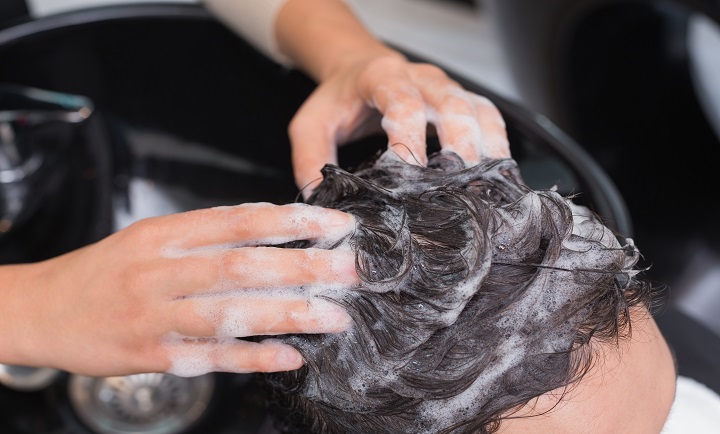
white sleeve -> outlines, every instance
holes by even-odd
[[[217,19],[241,36],[249,43],[271,59],[278,63],[288,67],[292,65],[291,60],[280,52],[275,34],[275,22],[279,11],[288,0],[202,0],[206,7]]]

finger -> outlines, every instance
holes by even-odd
[[[478,120],[482,134],[479,151],[478,152],[482,159],[491,158],[491,159],[506,158],[511,158],[511,153],[505,123],[501,113],[493,103],[488,98],[474,94],[470,94],[474,102]]]
[[[422,86],[422,92],[435,118],[431,120],[437,131],[441,146],[443,150],[455,152],[465,161],[466,165],[471,166],[480,162],[482,156],[480,152],[484,133],[478,120],[478,115],[475,102],[470,93],[466,91],[454,83],[446,81],[444,85],[436,87]]]
[[[351,215],[335,210],[301,204],[277,205],[266,203],[254,203],[228,207],[221,207],[200,210],[153,219],[154,230],[162,233],[165,238],[173,240],[164,245],[164,250],[169,256],[181,254],[184,250],[215,247],[237,247],[259,245],[275,245],[297,240],[312,240],[322,244],[331,244],[354,230],[354,219]]]
[[[295,333],[336,333],[344,331],[351,325],[351,318],[341,307],[329,301],[319,298],[304,299],[292,293],[274,292],[272,295],[266,294],[247,295],[239,294],[232,296],[209,297],[180,300],[176,302],[177,308],[175,331],[185,336],[212,337],[241,337]]]
[[[387,108],[381,124],[388,137],[388,146],[404,161],[410,164],[422,165],[423,166],[427,164],[426,139],[427,119],[425,113],[424,107],[419,107],[415,104],[408,104],[405,102],[399,101],[392,104]]]
[[[170,366],[167,372],[175,375],[187,377],[202,375],[211,372],[249,373],[254,372],[275,372],[292,370],[300,368],[303,364],[303,359],[299,352],[292,347],[275,340],[268,339],[258,343],[232,339],[204,339],[176,337],[168,340],[163,344],[170,362]]]
[[[289,288],[305,287],[309,290],[321,285],[350,286],[360,282],[355,267],[355,256],[353,251],[343,249],[327,250],[311,248],[305,249],[293,249],[262,247],[252,247],[204,253],[177,259],[173,269],[165,273],[165,277],[173,276],[174,285],[166,285],[169,297],[173,299],[209,294],[216,294],[248,289]]]
[[[288,132],[291,143],[293,169],[296,183],[306,200],[322,179],[321,170],[325,164],[337,164],[337,148],[336,144],[337,124],[334,120],[338,114],[330,110],[336,109],[334,104],[322,104],[323,98],[311,96],[300,108],[290,123]]]
[[[401,159],[410,164],[427,165],[426,142],[427,118],[425,111],[425,104],[420,93],[413,87],[407,86],[403,87],[395,85],[391,87],[380,86],[375,89],[373,95],[373,101],[377,108],[383,115],[381,124],[388,137],[388,145]]]
[[[443,149],[457,153],[470,165],[488,158],[506,158],[510,156],[509,146],[504,121],[500,112],[489,99],[465,90],[456,82],[450,79],[443,70],[433,65],[425,64],[417,64],[409,72],[430,107],[431,121],[435,126]]]

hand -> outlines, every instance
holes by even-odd
[[[298,186],[307,197],[320,180],[320,169],[327,163],[337,164],[336,146],[379,130],[380,125],[387,134],[389,147],[410,164],[425,165],[427,161],[426,148],[426,130],[429,122],[435,126],[442,149],[455,152],[471,167],[484,159],[510,157],[510,152],[504,122],[499,111],[488,99],[465,90],[436,66],[409,62],[400,55],[384,54],[347,62],[327,75],[299,110],[290,125],[289,132],[292,145],[294,170]]]
[[[304,363],[296,350],[269,338],[261,342],[242,341],[234,337],[291,333],[328,333],[344,331],[351,321],[346,313],[337,306],[318,297],[317,285],[333,285],[336,290],[358,283],[352,250],[294,249],[263,247],[295,240],[315,240],[326,247],[354,230],[354,218],[342,212],[303,205],[244,204],[239,206],[208,209],[142,220],[95,244],[44,262],[9,269],[23,278],[12,279],[18,291],[7,293],[14,317],[4,317],[0,332],[4,342],[0,362],[52,367],[86,375],[105,376],[149,372],[168,372],[180,375],[198,375],[212,371],[240,372],[293,370]],[[8,345],[14,348],[10,362],[6,362]]]

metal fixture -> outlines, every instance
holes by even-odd
[[[69,379],[68,388],[70,403],[81,421],[94,432],[101,434],[128,434],[133,433],[154,434],[177,434],[186,431],[204,414],[212,397],[215,385],[215,377],[211,374],[195,377],[180,377],[169,374],[154,373],[115,377],[94,377],[71,375]]]

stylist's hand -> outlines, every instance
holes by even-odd
[[[297,184],[307,195],[320,179],[320,169],[327,163],[337,163],[336,146],[376,131],[382,126],[388,137],[388,146],[408,163],[423,165],[427,163],[426,144],[426,130],[429,122],[435,126],[442,149],[455,152],[471,167],[484,159],[510,157],[510,152],[503,118],[497,109],[488,99],[465,90],[436,66],[409,62],[399,55],[390,52],[345,63],[322,79],[317,89],[301,107],[292,121],[289,131],[293,154],[293,162]]]
[[[322,333],[344,331],[349,325],[349,316],[334,304],[313,296],[315,285],[333,285],[338,289],[355,284],[358,280],[354,266],[354,255],[350,250],[294,249],[263,247],[295,240],[317,240],[320,246],[328,246],[355,228],[352,217],[341,212],[302,205],[245,204],[239,206],[201,210],[143,220],[95,244],[41,263],[22,266],[23,293],[12,307],[18,318],[3,318],[5,334],[13,338],[14,358],[28,365],[53,367],[87,375],[105,376],[147,372],[168,372],[180,375],[197,375],[212,371],[241,372],[293,370],[304,363],[297,351],[272,339],[256,342],[234,339],[238,337],[292,333]]]

